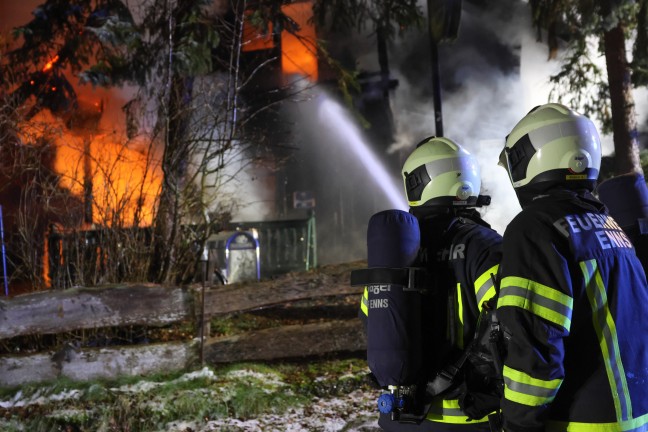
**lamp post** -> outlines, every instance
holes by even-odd
[[[461,12],[462,0],[427,0],[428,14],[428,28],[430,43],[431,73],[434,109],[435,123],[435,135],[440,137],[444,135],[443,128],[440,69],[439,64],[438,45],[442,42],[456,39],[459,27]]]

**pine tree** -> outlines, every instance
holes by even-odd
[[[637,121],[632,91],[634,87],[648,85],[648,45],[648,0],[627,0],[623,1],[603,0],[596,1],[586,0],[531,0],[530,5],[539,40],[545,30],[550,56],[555,58],[563,40],[568,51],[559,73],[550,78],[555,85],[554,93],[560,101],[564,101],[582,110],[585,114],[599,118],[603,124],[604,131],[612,131],[614,140],[615,170],[617,175],[633,171],[642,172],[637,139]],[[605,58],[606,68],[605,74],[590,57],[591,46]],[[628,61],[625,44],[633,41],[633,62]]]

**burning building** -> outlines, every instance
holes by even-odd
[[[8,86],[7,105],[19,115],[15,144],[22,145],[46,139],[47,159],[38,165],[52,174],[48,189],[32,194],[58,215],[40,218],[42,226],[37,229],[40,251],[23,254],[35,256],[41,267],[44,285],[49,284],[52,276],[48,264],[56,266],[71,259],[66,253],[63,240],[46,242],[42,239],[48,231],[58,237],[67,231],[84,232],[75,242],[93,243],[100,240],[87,238],[88,232],[151,226],[156,209],[157,199],[162,182],[161,166],[165,156],[152,140],[138,140],[131,137],[119,108],[126,103],[117,90],[101,91],[71,83],[69,50],[53,55],[25,80]],[[286,100],[299,88],[312,88],[320,83],[332,90],[333,74],[319,63],[317,53],[316,30],[312,23],[312,1],[302,1],[282,6],[281,19],[269,22],[265,31],[246,20],[242,42],[241,67],[248,71],[249,83],[241,93],[242,109],[251,118],[242,130],[245,136],[263,137],[271,153],[251,158],[261,162],[251,165],[256,184],[251,187],[256,197],[260,188],[268,191],[250,218],[232,218],[230,227],[264,221],[314,220],[314,213],[323,220],[335,220],[334,232],[342,236],[354,213],[355,201],[364,199],[360,193],[349,201],[338,193],[334,198],[334,216],[328,210],[323,179],[309,175],[310,162],[306,162],[300,139],[309,139],[296,133],[286,118],[286,109],[268,109],[272,104]],[[308,267],[316,262],[315,225],[309,225],[307,233],[296,233],[297,242],[307,244]],[[101,268],[115,267],[92,245],[91,259]],[[46,6],[35,9],[34,17],[37,22],[56,12]],[[51,197],[55,190],[63,203],[54,209]],[[8,223],[8,231],[13,233],[20,231],[16,224]],[[252,70],[264,64],[264,73],[255,75]],[[208,202],[212,210],[220,208],[221,202]],[[5,195],[3,202],[16,202],[15,198]],[[224,10],[223,17],[226,21],[232,12]],[[90,283],[100,282],[102,277],[92,277]],[[117,241],[114,247],[124,248],[123,242]],[[77,10],[70,16],[80,21]],[[10,261],[19,262],[22,258],[15,256]],[[29,199],[21,197],[23,207]],[[326,239],[318,246],[326,248]],[[19,212],[11,211],[10,219]],[[326,228],[326,224],[320,224],[319,230]]]

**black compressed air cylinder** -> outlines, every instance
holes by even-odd
[[[403,286],[388,283],[367,285],[368,295],[367,336],[367,358],[369,367],[381,386],[397,386],[414,384],[421,368],[421,293],[414,290],[405,290]],[[374,214],[368,223],[367,238],[368,267],[401,268],[410,267],[416,258],[420,244],[420,232],[418,222],[414,216],[401,210],[387,210]]]

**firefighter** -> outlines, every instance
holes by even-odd
[[[498,277],[499,293],[496,312],[504,331],[507,348],[503,369],[505,388],[501,404],[505,431],[647,431],[648,427],[648,288],[645,275],[631,242],[619,225],[607,212],[606,207],[592,195],[599,174],[601,155],[601,145],[597,130],[589,119],[560,104],[550,103],[536,107],[518,122],[507,137],[499,164],[505,167],[522,209],[506,228],[503,243],[503,255]]]
[[[437,373],[460,357],[473,338],[481,304],[495,295],[494,277],[497,273],[501,252],[501,236],[484,221],[476,208],[489,203],[491,198],[479,195],[481,182],[478,164],[469,152],[448,138],[430,137],[420,142],[404,163],[402,175],[411,213],[417,219],[420,229],[420,248],[412,266],[425,268],[434,278],[434,285],[423,297],[422,344],[423,370],[420,382],[432,382]],[[381,414],[379,424],[384,431],[490,431],[485,412],[474,419],[460,410],[459,399],[466,400],[468,386],[475,395],[487,390],[487,379],[478,373],[485,365],[471,359],[460,370],[460,376],[451,388],[428,401],[429,410],[420,424],[409,424],[393,420],[389,415]],[[365,289],[360,315],[368,317],[372,310],[368,306],[368,293]]]

